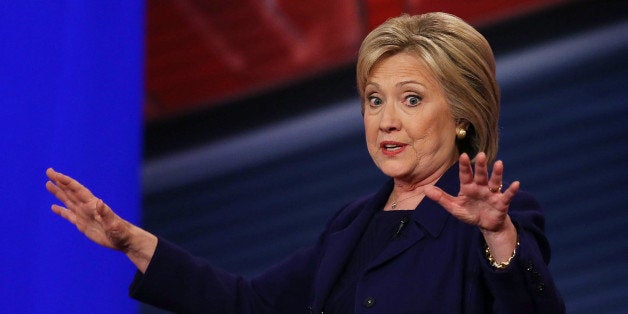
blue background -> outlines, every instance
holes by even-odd
[[[127,297],[127,284],[135,269],[123,255],[97,246],[78,234],[75,228],[49,210],[54,198],[45,191],[45,168],[50,167],[75,176],[103,198],[124,217],[137,222],[139,217],[140,191],[139,171],[141,146],[141,123],[143,48],[143,5],[141,1],[4,1],[0,6],[0,149],[2,175],[0,189],[0,313],[131,313],[137,311],[137,303]]]

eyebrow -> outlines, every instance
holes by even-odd
[[[409,84],[414,84],[419,85],[425,88],[427,88],[427,86],[426,85],[421,83],[417,81],[411,80],[407,80],[409,81],[403,81],[396,84],[397,87]]]
[[[406,81],[401,81],[394,85],[397,87],[399,87],[410,84],[414,84],[422,86],[422,87],[427,89],[427,86],[417,81],[412,80],[408,80]],[[374,85],[375,87],[379,87],[381,86],[377,83],[373,82],[368,82],[365,84],[365,88],[370,85]]]

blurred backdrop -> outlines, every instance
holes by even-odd
[[[546,212],[547,234],[553,246],[551,269],[566,301],[569,313],[621,313],[628,307],[628,213],[624,209],[627,199],[628,170],[624,160],[628,138],[623,129],[628,117],[628,5],[619,1],[358,1],[197,1],[147,2],[146,127],[143,173],[143,220],[146,227],[233,272],[253,276],[296,249],[312,243],[329,217],[346,202],[378,188],[385,180],[372,163],[364,146],[360,111],[354,83],[354,60],[362,37],[381,22],[402,12],[446,11],[461,16],[479,28],[496,52],[499,83],[502,89],[501,143],[500,154],[511,180],[521,180],[523,188],[537,196]]]
[[[628,212],[624,210],[627,199],[628,171],[624,161],[628,136],[624,133],[628,112],[628,4],[624,1],[551,0],[479,1],[364,0],[360,1],[219,0],[135,1],[100,4],[71,1],[1,5],[1,33],[7,44],[2,53],[9,67],[0,68],[2,107],[2,159],[9,177],[0,186],[3,229],[0,242],[5,268],[0,274],[2,294],[11,296],[0,301],[1,311],[33,313],[48,312],[136,313],[164,313],[129,300],[125,293],[134,269],[118,254],[99,248],[78,236],[73,227],[46,211],[52,201],[43,188],[45,167],[54,166],[84,181],[123,216],[230,271],[252,277],[295,250],[313,243],[328,218],[346,202],[379,188],[385,179],[372,163],[364,145],[360,107],[355,88],[355,59],[361,39],[379,23],[398,14],[443,11],[458,15],[477,27],[488,39],[495,52],[502,97],[499,158],[504,160],[507,178],[522,181],[522,188],[536,195],[545,210],[547,234],[553,249],[550,267],[570,313],[624,313],[628,304]]]

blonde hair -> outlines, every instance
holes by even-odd
[[[472,159],[479,152],[485,152],[490,163],[495,160],[498,148],[499,89],[495,76],[495,60],[490,46],[486,40],[478,31],[458,17],[445,13],[436,12],[413,16],[405,15],[390,19],[369,33],[362,43],[359,52],[357,66],[357,84],[362,103],[362,110],[364,110],[364,89],[371,70],[381,60],[401,52],[410,52],[420,58],[433,72],[445,94],[453,116],[456,122],[468,123],[467,136],[461,140],[457,140],[458,153],[466,152]]]

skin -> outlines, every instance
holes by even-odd
[[[402,52],[382,60],[374,66],[368,77],[363,96],[365,136],[369,153],[380,170],[394,179],[394,189],[384,209],[390,211],[392,202],[397,200],[399,208],[414,209],[425,196],[436,201],[454,216],[464,222],[479,227],[496,261],[501,262],[509,259],[517,242],[516,230],[508,215],[509,204],[519,188],[519,182],[514,182],[503,192],[491,192],[490,188],[500,187],[503,174],[503,162],[496,161],[490,178],[485,153],[480,153],[475,157],[475,170],[466,154],[459,155],[455,143],[456,127],[465,128],[469,126],[455,121],[452,115],[443,90],[431,71],[419,58],[408,52]],[[460,166],[460,192],[456,197],[446,193],[433,185],[457,159]]]
[[[365,135],[368,151],[376,165],[387,175],[394,178],[398,200],[423,191],[419,187],[433,184],[456,160],[458,155],[455,144],[456,125],[439,84],[429,70],[415,57],[408,53],[400,53],[379,62],[372,70],[365,85],[364,114]],[[385,145],[398,145],[395,149],[385,149]]]
[[[508,215],[509,204],[519,188],[519,183],[515,182],[502,192],[491,192],[488,188],[501,186],[504,164],[498,160],[493,166],[492,173],[489,178],[486,156],[480,152],[475,158],[475,170],[466,154],[459,155],[455,146],[456,127],[467,127],[463,124],[457,124],[451,114],[442,90],[428,68],[416,57],[408,53],[401,53],[383,60],[372,69],[365,89],[364,110],[364,120],[367,148],[376,165],[386,174],[394,178],[395,186],[385,209],[389,209],[393,200],[397,200],[400,208],[415,208],[423,198],[427,197],[439,203],[454,216],[464,222],[479,227],[496,261],[505,261],[511,256],[517,241],[516,230]],[[115,214],[111,208],[73,178],[49,168],[45,171],[49,179],[45,186],[64,206],[52,205],[52,211],[76,226],[78,230],[95,243],[124,253],[140,272],[145,272],[155,251],[158,240],[156,236],[128,222]],[[455,161],[459,161],[460,191],[457,196],[449,195],[433,185]]]
[[[145,272],[157,246],[157,237],[142,229],[128,222],[117,215],[101,200],[93,195],[88,189],[72,178],[50,168],[45,171],[49,179],[46,183],[46,189],[65,205],[65,207],[53,204],[51,208],[53,212],[62,217],[77,227],[77,229],[94,242],[102,246],[123,252],[141,272]]]

